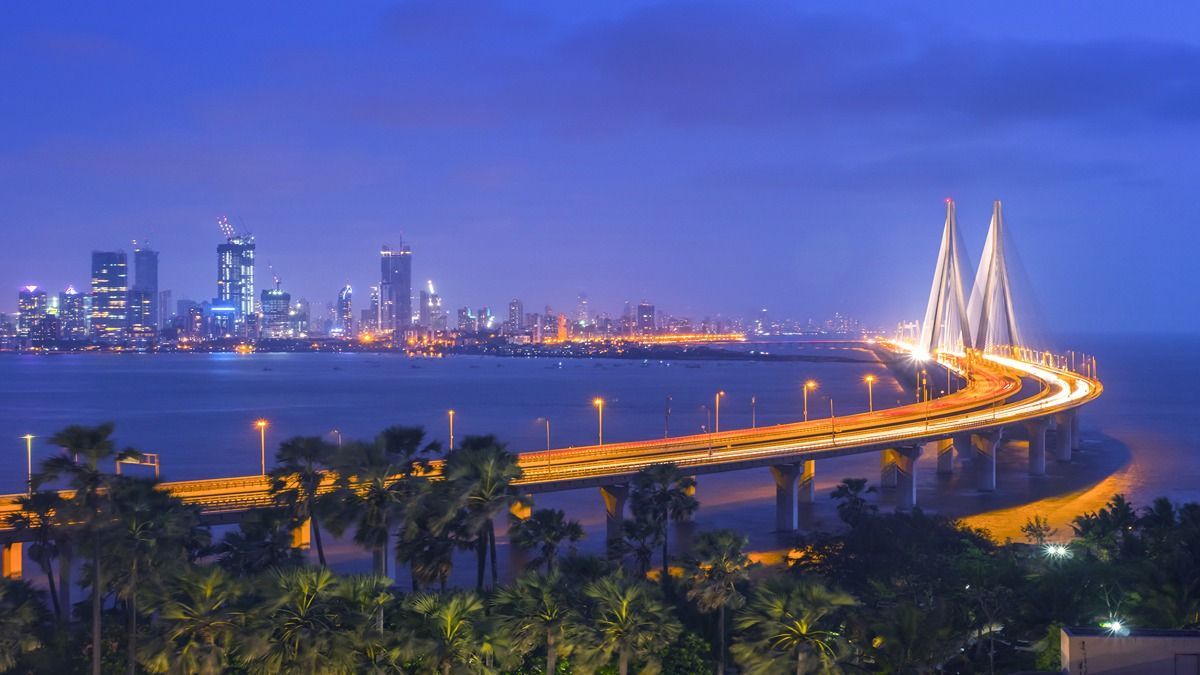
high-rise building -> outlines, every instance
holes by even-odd
[[[79,293],[71,284],[59,294],[59,316],[62,336],[67,339],[79,340],[86,339],[90,333],[90,295]]]
[[[255,241],[253,235],[245,234],[236,234],[228,230],[227,242],[217,247],[218,260],[217,281],[217,295],[213,305],[223,307],[232,307],[234,329],[244,327],[246,318],[254,313],[254,293]]]
[[[270,338],[279,338],[288,337],[292,332],[291,306],[290,295],[280,289],[278,285],[273,289],[264,289],[260,297],[262,316],[261,328],[263,336]]]
[[[394,250],[386,245],[381,248],[380,321],[380,330],[401,332],[410,327],[412,323],[411,279],[412,263],[412,252],[408,246],[402,245]]]
[[[49,308],[47,293],[36,286],[32,285],[20,288],[18,295],[17,335],[21,337],[29,337],[36,321],[46,316]]]
[[[120,340],[126,336],[129,317],[128,309],[129,293],[127,255],[120,251],[94,251],[92,256],[91,297],[91,328],[93,337],[102,340]]]
[[[128,304],[129,326],[129,332],[131,336],[144,340],[153,338],[157,332],[154,323],[154,302],[155,298],[150,292],[136,289],[130,291]]]
[[[157,308],[158,314],[158,326],[161,328],[167,326],[172,316],[172,309],[173,305],[172,292],[170,289],[159,291]]]
[[[348,283],[338,292],[337,303],[335,313],[335,329],[341,332],[341,335],[350,336],[354,335],[353,326],[353,320],[352,299],[353,289]]]
[[[441,296],[436,292],[432,280],[428,280],[426,288],[420,292],[419,320],[421,325],[433,331],[448,331],[448,314],[443,306]]]
[[[139,247],[135,240],[134,261],[134,279],[132,285],[132,290],[144,294],[141,300],[148,301],[148,309],[149,315],[141,323],[150,333],[154,333],[162,324],[160,320],[158,277],[158,252],[145,247]]]
[[[506,334],[513,335],[517,335],[524,331],[525,327],[525,323],[524,306],[522,301],[518,299],[513,299],[508,306],[508,318],[504,326]]]
[[[643,300],[637,307],[636,324],[638,334],[647,335],[657,333],[655,306]]]
[[[575,322],[578,327],[587,327],[591,322],[589,303],[586,294],[582,293],[578,294],[575,316]]]

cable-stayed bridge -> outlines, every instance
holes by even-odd
[[[1067,463],[1079,445],[1077,409],[1102,394],[1094,359],[1034,350],[1022,343],[1006,266],[1001,205],[996,202],[984,254],[969,295],[965,292],[963,261],[953,202],[948,200],[943,234],[925,318],[917,344],[883,340],[867,344],[905,381],[912,380],[919,392],[930,371],[961,381],[962,386],[941,396],[921,395],[917,403],[863,413],[779,425],[519,454],[524,476],[517,483],[528,493],[587,489],[598,490],[606,508],[609,538],[620,536],[630,478],[646,466],[670,462],[695,475],[765,467],[776,488],[776,518],[763,528],[791,531],[813,502],[817,464],[824,458],[875,452],[880,456],[880,485],[896,489],[899,508],[915,507],[917,459],[925,452],[936,454],[938,473],[953,472],[955,455],[969,457],[979,491],[996,491],[996,455],[1004,438],[1027,438],[1029,473],[1044,474],[1048,456]],[[249,511],[273,507],[268,478],[258,475],[161,483],[162,488],[199,507],[205,519],[213,523],[234,523]],[[0,496],[0,540],[3,544],[3,574],[20,575],[22,565],[21,534],[8,526],[5,516],[19,510],[18,495]],[[306,546],[310,527],[303,523],[294,533],[296,543]],[[440,476],[440,462],[433,462],[428,475],[435,480]],[[325,484],[331,489],[335,480],[329,475]]]

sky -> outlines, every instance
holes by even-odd
[[[361,308],[378,274],[381,244],[412,246],[415,284],[433,278],[448,308],[490,306],[499,315],[514,296],[531,312],[547,304],[569,312],[582,291],[595,310],[619,314],[623,302],[645,299],[674,314],[744,316],[762,307],[777,316],[820,319],[840,310],[882,327],[923,315],[948,196],[955,199],[966,250],[978,257],[994,200],[1003,199],[1006,225],[1020,261],[1045,332],[1200,331],[1195,288],[1200,155],[1200,9],[1195,3],[893,2],[424,2],[2,3],[0,14],[0,311],[14,311],[18,286],[87,286],[91,250],[131,249],[135,238],[160,251],[160,288],[197,301],[214,296],[219,215],[257,236],[261,288],[269,264],[289,292],[323,306],[348,282]]]

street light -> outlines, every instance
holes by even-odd
[[[670,395],[667,395],[665,400],[664,419],[664,439],[668,438],[669,434],[669,421],[671,413],[671,404],[674,398]]]
[[[455,411],[452,409],[448,410],[449,428],[449,449],[452,450],[454,449],[454,423]]]
[[[877,379],[873,374],[868,374],[864,379],[868,387],[869,412],[873,412],[873,385]]]
[[[808,415],[807,396],[809,391],[817,389],[817,383],[813,380],[809,380],[804,383],[803,392],[803,419],[806,423],[808,420]]]
[[[831,430],[831,442],[836,442],[836,433],[834,407],[834,401],[831,396],[829,399],[830,414]]]
[[[752,428],[756,428],[756,396],[751,396],[752,421]]]
[[[551,446],[550,433],[551,435],[550,426],[550,420],[545,417],[540,417],[535,421],[544,423],[545,429],[546,459],[546,464],[548,471],[551,463],[551,457],[550,450]]]
[[[725,395],[725,391],[718,391],[714,398],[715,402],[715,419],[714,432],[719,433],[720,429],[719,423],[720,405],[721,398]]]
[[[254,426],[260,430],[260,453],[261,471],[262,475],[266,475],[265,464],[265,432],[270,423],[265,419],[257,419]]]
[[[598,446],[603,446],[603,417],[604,399],[597,397],[592,402],[596,408],[598,413]]]
[[[27,459],[27,493],[32,495],[32,440],[36,437],[31,434],[26,434],[20,438],[22,438],[26,441]]]
[[[340,430],[336,429],[332,429],[330,433],[336,437],[337,446],[342,448],[342,436]]]

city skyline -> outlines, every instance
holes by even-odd
[[[992,200],[1005,200],[1008,227],[1051,329],[1197,331],[1200,317],[1176,310],[1188,297],[1171,288],[1197,242],[1188,188],[1195,183],[1196,108],[1188,99],[1200,71],[1193,7],[1163,4],[1128,17],[1115,2],[1093,5],[1084,17],[1045,7],[974,10],[940,2],[890,11],[825,4],[621,4],[572,8],[480,2],[450,12],[436,3],[370,4],[278,15],[269,8],[153,8],[130,15],[91,8],[3,10],[10,106],[0,113],[10,135],[0,149],[3,249],[0,254],[0,304],[10,311],[19,286],[80,287],[89,252],[144,238],[163,254],[160,287],[183,297],[207,298],[212,263],[198,254],[215,243],[212,219],[225,212],[258,238],[264,262],[281,271],[293,296],[330,301],[344,284],[365,290],[375,282],[371,259],[382,243],[414,242],[414,280],[436,279],[450,306],[540,298],[567,308],[581,289],[604,308],[645,297],[682,314],[737,315],[761,305],[786,316],[826,316],[839,309],[887,326],[922,307],[924,284],[902,270],[927,268],[940,231],[939,200],[954,196],[968,251],[980,251]],[[1062,251],[1089,261],[1087,266],[1062,267]]]

